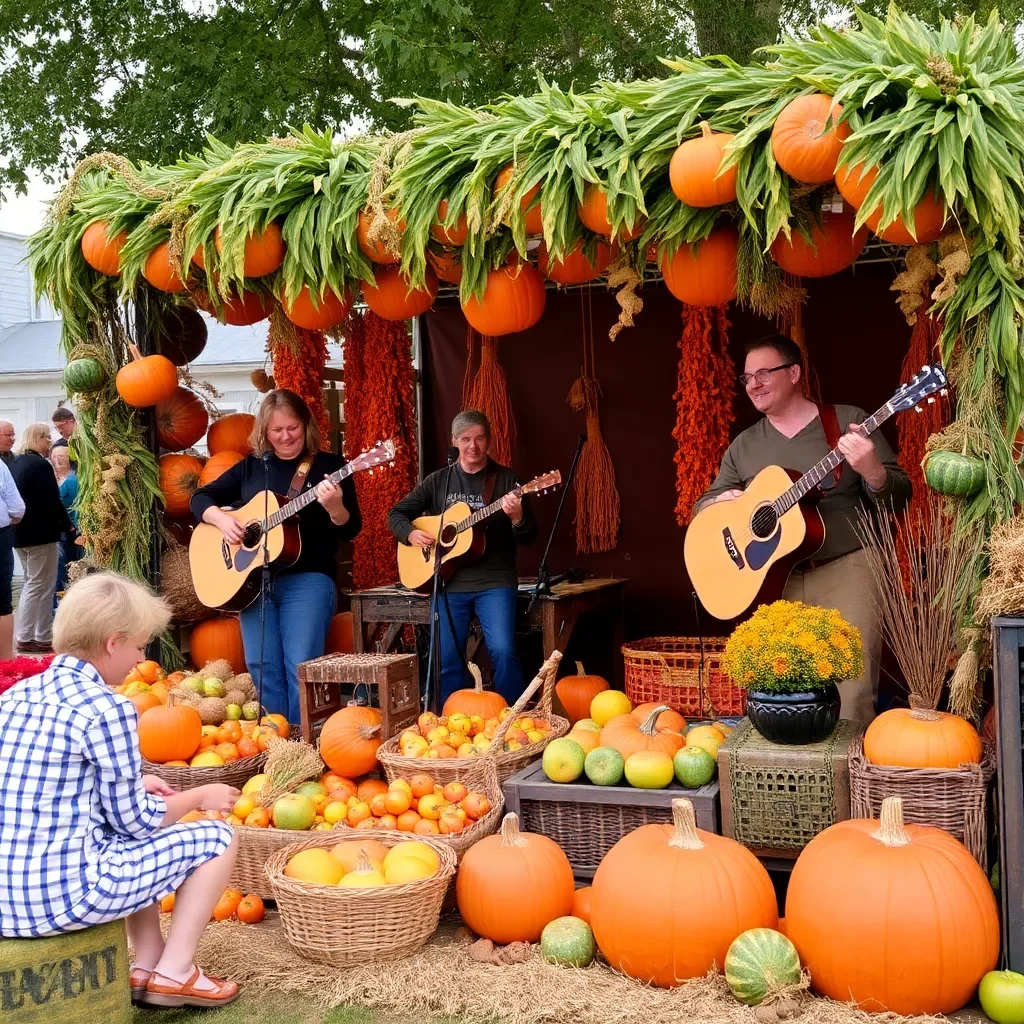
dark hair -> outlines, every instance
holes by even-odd
[[[763,336],[748,342],[744,347],[744,355],[748,355],[754,351],[765,348],[772,348],[778,352],[783,363],[790,363],[803,368],[801,351],[797,344],[789,338],[780,334],[772,334]]]
[[[61,422],[76,421],[76,417],[72,410],[61,406],[56,409],[51,418],[51,422],[55,424]]]

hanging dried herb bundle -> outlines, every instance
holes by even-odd
[[[482,411],[487,417],[491,426],[491,440],[490,451],[495,461],[506,466],[511,466],[517,433],[517,429],[509,395],[506,375],[498,360],[498,338],[479,335],[469,326],[467,336],[467,361],[463,387],[463,409],[472,408]],[[475,341],[480,338],[480,360],[475,376],[470,377],[474,357]]]

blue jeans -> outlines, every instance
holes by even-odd
[[[482,627],[487,648],[495,673],[495,688],[511,706],[520,695],[524,687],[523,675],[515,640],[515,621],[517,589],[513,587],[502,587],[473,592],[448,593],[448,601],[456,632],[454,637],[442,597],[439,612],[441,663],[441,706],[451,693],[470,683],[465,677],[458,650],[465,651],[471,618],[474,610]]]
[[[323,655],[330,622],[335,610],[336,596],[333,581],[323,573],[307,572],[280,576],[272,580],[267,603],[263,665],[264,669],[262,699],[267,712],[286,715],[290,723],[300,723],[297,665]],[[260,678],[260,601],[258,600],[239,614],[247,668],[257,686]]]

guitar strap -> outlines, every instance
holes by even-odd
[[[489,463],[488,469],[485,478],[481,496],[483,505],[486,506],[490,504],[495,486],[497,473],[493,463]]]
[[[838,445],[841,435],[836,409],[833,404],[819,404],[817,406],[826,441],[830,451],[835,449]],[[844,464],[842,461],[833,471],[833,487],[838,485],[842,474]]]
[[[291,500],[298,496],[304,487],[305,481],[312,464],[312,459],[303,459],[297,467],[289,485],[287,493],[287,498]]]

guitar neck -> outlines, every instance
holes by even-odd
[[[504,496],[477,511],[456,524],[456,529],[459,534],[473,527],[499,510],[501,507]],[[517,496],[521,496],[522,492],[518,487],[509,493]]]
[[[836,448],[803,475],[781,496],[773,503],[773,507],[780,516],[793,507],[824,479],[845,461],[845,456]],[[869,435],[894,414],[890,402],[886,404],[865,420],[863,425],[865,433]]]
[[[279,525],[285,520],[316,500],[316,488],[310,488],[272,514],[267,520],[266,529],[269,530]],[[355,473],[359,467],[353,463],[349,463],[340,469],[324,478],[334,483],[339,483]]]

